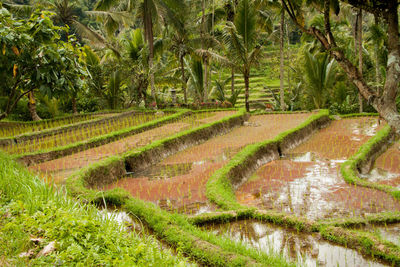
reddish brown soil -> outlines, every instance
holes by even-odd
[[[206,116],[204,119],[202,115],[199,119],[189,117],[183,118],[176,122],[167,124],[117,141],[94,148],[90,149],[64,157],[46,162],[30,167],[30,170],[40,172],[42,176],[50,177],[57,183],[61,182],[74,172],[81,168],[110,156],[119,154],[142,147],[156,140],[158,140],[174,134],[185,129],[203,124],[207,122],[219,120],[227,116],[233,115],[237,111],[224,111],[222,112],[215,112]]]
[[[382,176],[380,181],[376,181],[382,184],[390,185],[396,187],[400,186],[400,143],[395,143],[384,153],[377,159],[374,166],[375,170],[380,171]]]
[[[267,209],[275,209],[315,219],[329,217],[359,215],[378,212],[400,210],[400,204],[387,194],[380,191],[348,185],[343,180],[339,174],[340,163],[355,152],[375,131],[367,131],[376,119],[358,118],[356,119],[347,119],[333,122],[330,126],[317,133],[308,141],[289,152],[286,158],[268,163],[259,169],[251,179],[237,190],[236,195],[240,203]],[[371,127],[376,130],[376,126]]]
[[[197,205],[201,206],[206,204],[205,187],[208,179],[214,171],[221,167],[236,153],[243,147],[249,144],[272,138],[281,132],[297,126],[307,118],[310,114],[282,114],[278,115],[261,115],[251,117],[246,125],[236,128],[227,134],[215,137],[199,145],[187,149],[179,153],[172,155],[151,169],[160,170],[152,172],[152,174],[140,175],[134,178],[129,178],[123,179],[107,188],[121,187],[125,188],[134,196],[149,201],[157,202],[162,207],[168,206],[168,209],[190,209]],[[159,171],[164,170],[168,164],[172,168],[179,166],[186,163],[190,167],[180,173],[176,173],[164,175]]]
[[[329,127],[323,129],[316,135],[312,139],[293,149],[291,153],[304,153],[312,151],[318,154],[318,157],[332,159],[346,159],[356,153],[360,146],[376,133],[382,126],[377,126],[377,119],[369,117],[363,117],[359,118],[352,118],[333,121]]]

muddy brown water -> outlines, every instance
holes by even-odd
[[[236,241],[240,241],[247,245],[255,248],[267,253],[283,254],[288,260],[294,261],[303,266],[360,266],[358,267],[371,266],[375,267],[386,266],[374,259],[365,257],[355,250],[342,247],[323,240],[319,234],[309,234],[299,233],[294,230],[290,230],[283,228],[274,225],[253,220],[239,220],[232,223],[208,225],[202,228],[217,234],[226,236]]]
[[[220,112],[214,112],[196,113],[190,116],[184,117],[156,128],[145,131],[104,145],[86,150],[53,160],[41,163],[30,167],[29,169],[38,173],[47,180],[50,180],[56,183],[61,183],[70,175],[79,169],[110,156],[119,154],[145,146],[156,140],[158,140],[177,133],[177,132],[189,129],[210,122],[216,121],[236,113],[236,111],[224,111]]]
[[[165,251],[168,255],[169,254],[176,256],[179,254],[176,250],[163,240],[158,238],[149,227],[138,218],[127,212],[122,210],[104,208],[99,211],[99,215],[104,219],[110,221],[118,225],[125,231],[129,232],[133,232],[137,235],[148,240],[151,238],[150,242],[153,241],[157,244],[158,248]],[[185,258],[186,263],[185,266],[201,266],[189,258]],[[178,256],[181,257],[181,255]]]
[[[367,174],[361,176],[370,181],[388,185],[396,187],[400,190],[400,142],[395,142],[387,151],[378,157],[376,161],[372,170]]]
[[[376,234],[380,236],[381,238],[391,242],[396,245],[400,247],[400,223],[394,223],[396,224],[378,225],[369,225],[365,227],[361,228],[362,229]]]
[[[320,219],[336,217],[342,217],[361,216],[372,213],[378,213],[384,211],[400,211],[400,203],[384,192],[350,185],[345,182],[340,175],[340,164],[357,151],[360,146],[376,133],[379,127],[375,118],[354,118],[335,121],[329,126],[316,133],[305,143],[290,151],[279,160],[269,162],[257,170],[251,178],[236,191],[237,198],[240,203],[264,209],[273,209],[282,211],[311,219]]]
[[[133,176],[126,177],[115,183],[106,187],[109,189],[116,187],[121,187],[129,191],[133,196],[159,204],[159,206],[168,210],[172,210],[189,214],[197,214],[212,211],[215,209],[207,200],[205,193],[206,184],[209,178],[215,171],[223,166],[243,147],[250,144],[273,138],[279,133],[297,126],[310,116],[311,112],[306,114],[285,114],[263,115],[252,116],[244,125],[236,128],[226,134],[215,137],[201,144],[186,149],[180,152],[170,156],[161,162],[140,173],[133,174]]]

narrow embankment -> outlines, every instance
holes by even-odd
[[[219,111],[217,112],[197,112],[193,114],[189,114],[181,113],[185,116],[174,116],[174,120],[167,120],[164,125],[160,123],[160,126],[154,125],[156,128],[144,129],[135,134],[134,130],[130,136],[108,143],[106,143],[108,139],[104,140],[105,144],[93,148],[89,148],[73,154],[31,166],[30,170],[39,172],[43,176],[57,183],[62,181],[77,170],[111,156],[121,154],[125,152],[134,150],[147,145],[154,141],[162,139],[166,137],[177,133],[183,130],[191,129],[200,125],[219,120],[225,117],[235,114],[238,111]],[[112,135],[110,139],[112,140]]]
[[[272,138],[281,132],[285,131],[298,126],[313,114],[311,113],[301,113],[297,114],[272,114],[251,116],[247,122],[242,126],[236,128],[225,134],[217,136],[198,145],[193,146],[166,158],[162,161],[144,170],[137,172],[133,169],[133,174],[129,177],[119,177],[123,178],[105,188],[110,189],[120,187],[125,189],[135,197],[158,204],[159,206],[168,210],[174,210],[186,213],[191,213],[202,212],[212,209],[206,198],[206,183],[213,172],[226,164],[240,149],[249,144],[256,143],[266,139]]]
[[[256,171],[247,183],[238,188],[236,192],[236,197],[241,204],[268,210],[272,209],[313,219],[359,216],[386,211],[400,211],[400,203],[387,194],[377,190],[350,185],[344,181],[340,175],[340,164],[344,162],[350,157],[370,138],[379,130],[376,118],[362,117],[334,121],[331,125],[317,133],[308,141],[293,149],[286,152],[281,159],[266,164]]]
[[[318,240],[323,239],[332,243],[329,250],[331,252],[342,250],[338,245],[353,249],[362,253],[362,257],[352,250],[351,255],[354,255],[355,264],[362,262],[376,266],[382,266],[380,263],[367,257],[380,258],[385,264],[396,265],[400,264],[400,250],[397,245],[381,237],[375,232],[369,232],[353,229],[345,229],[354,226],[362,226],[370,224],[389,223],[399,222],[400,212],[387,212],[370,214],[366,213],[361,217],[355,216],[348,218],[321,219],[320,221],[312,221],[302,216],[296,215],[295,209],[286,211],[283,206],[279,207],[282,211],[249,208],[237,202],[233,189],[235,182],[235,173],[241,170],[247,171],[250,165],[269,151],[277,149],[287,153],[290,149],[286,150],[280,145],[285,143],[285,136],[289,133],[285,133],[280,137],[254,145],[248,146],[230,161],[227,166],[214,173],[208,185],[208,196],[221,207],[230,211],[203,214],[190,217],[195,225],[216,224],[244,219],[254,219],[259,222],[272,223],[272,229],[267,231],[273,236],[280,233],[275,226],[280,225],[287,229],[295,229],[295,232],[314,233],[312,239],[316,236]],[[361,144],[370,138],[378,128],[372,118],[372,123],[368,124],[362,123],[355,127],[343,125],[353,133],[349,137],[351,142],[357,142],[352,145],[347,144],[339,149],[334,147],[334,143],[326,139],[319,142],[314,142],[316,149],[322,145],[328,147],[321,152],[327,157],[333,155],[338,156],[338,154],[343,156],[339,161],[344,162],[346,158],[359,149],[364,152],[357,152],[352,158],[351,163],[357,169],[359,161],[353,159],[353,157],[358,158],[357,154],[363,154],[362,160],[366,160],[364,154],[368,154],[371,146],[368,142],[360,148]],[[345,250],[341,255],[331,254],[329,261],[318,262],[321,251],[318,245],[306,255],[296,252],[293,257],[310,258],[316,264],[335,264],[340,262],[349,263],[343,255],[349,255]],[[313,149],[309,147],[302,151],[299,145],[299,155],[293,155],[297,158],[300,156],[300,162],[312,157],[303,153]],[[393,205],[397,205],[389,195],[383,194],[385,198],[390,200]],[[338,140],[345,141],[349,139],[338,135]],[[254,231],[261,230],[264,226],[257,225]],[[270,234],[263,234],[263,240],[270,238]],[[324,131],[328,131],[329,127],[314,135],[316,136]],[[253,176],[250,183],[258,178]],[[298,237],[290,237],[293,242]],[[307,142],[303,144],[312,143],[312,138]],[[336,166],[336,175],[340,169]],[[233,235],[241,235],[233,231]],[[255,246],[262,245],[251,242]],[[257,152],[263,152],[256,157]],[[249,242],[249,240],[243,239],[241,241]],[[256,198],[262,194],[255,194]],[[350,211],[352,215],[358,213]],[[294,174],[297,170],[292,168]],[[376,137],[371,138],[372,142]],[[375,193],[382,193],[375,190]],[[284,186],[281,190],[286,190]],[[362,202],[357,204],[362,206]],[[294,194],[304,191],[298,191]],[[361,259],[365,256],[368,258]],[[242,236],[246,236],[243,232]]]
[[[8,139],[2,139],[1,142],[7,141],[6,145],[2,147],[3,150],[11,154],[30,154],[38,151],[49,150],[62,146],[65,146],[75,142],[79,142],[115,131],[121,128],[131,127],[142,124],[160,117],[165,116],[165,114],[163,114],[152,112],[145,112],[130,111],[108,117],[103,117],[88,121],[79,122],[74,124],[49,129],[37,132],[28,133]]]
[[[216,266],[293,266],[278,255],[268,255],[239,244],[236,244],[228,239],[218,237],[200,230],[192,225],[182,215],[172,215],[151,203],[146,203],[140,200],[132,198],[128,192],[119,189],[103,192],[89,188],[98,187],[119,177],[128,168],[134,170],[159,161],[170,154],[174,154],[188,146],[192,146],[205,141],[214,136],[231,130],[235,127],[242,124],[246,117],[245,111],[241,111],[236,114],[215,122],[209,123],[177,134],[155,142],[136,151],[129,152],[121,156],[115,156],[102,161],[82,170],[69,178],[67,185],[69,193],[78,197],[83,201],[99,203],[111,203],[120,207],[144,221],[157,236],[202,264]]]

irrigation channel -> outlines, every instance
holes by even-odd
[[[70,155],[31,166],[30,170],[41,173],[40,175],[50,181],[54,181],[56,183],[61,183],[70,175],[81,168],[88,166],[93,163],[97,162],[113,155],[121,154],[125,152],[140,148],[153,142],[184,130],[190,129],[206,123],[213,122],[225,117],[236,113],[236,111],[221,111],[217,112],[208,112],[194,113],[158,127],[139,133],[127,137],[113,142],[79,152]]]
[[[190,147],[166,158],[162,161],[140,172],[124,177],[115,183],[108,185],[107,188],[110,189],[117,187],[122,187],[128,191],[135,197],[156,203],[162,208],[172,211],[176,211],[188,214],[197,214],[207,212],[214,210],[213,205],[209,204],[205,195],[205,186],[209,178],[213,172],[225,164],[242,148],[247,145],[275,137],[279,133],[295,127],[307,119],[312,113],[301,113],[299,114],[279,114],[257,115],[251,116],[247,122],[240,126],[225,134],[214,137],[205,142],[195,146]]]
[[[239,202],[246,205],[268,210],[277,210],[315,220],[356,216],[360,216],[387,211],[400,211],[400,204],[386,193],[371,189],[354,186],[345,183],[340,176],[339,165],[356,152],[358,148],[380,129],[375,118],[362,117],[334,121],[327,127],[317,132],[307,141],[295,148],[288,151],[278,160],[272,161],[262,166],[252,175],[248,181],[237,188],[236,195]],[[218,234],[227,236],[234,240],[243,242],[264,251],[281,252],[288,258],[308,266],[382,266],[382,264],[371,258],[365,258],[355,250],[332,244],[322,239],[319,233],[311,234],[302,233],[255,220],[241,220],[229,223],[208,225],[203,228]],[[365,230],[380,234],[384,238],[399,245],[400,225],[376,226],[369,225]],[[380,157],[385,158],[385,154]]]

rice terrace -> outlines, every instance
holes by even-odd
[[[140,0],[136,1],[114,0],[0,0],[0,266],[400,266],[400,94],[399,0],[353,0]]]

